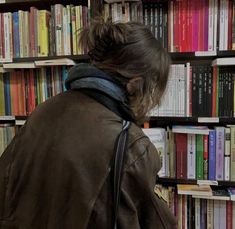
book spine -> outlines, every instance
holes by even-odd
[[[215,180],[216,176],[216,170],[215,172],[216,164],[216,134],[215,130],[210,130],[209,135],[209,165],[208,176],[209,180]]]
[[[226,229],[233,229],[232,220],[233,205],[232,201],[226,201]]]
[[[206,181],[208,178],[208,153],[209,155],[208,150],[208,135],[204,135],[203,138],[204,146],[204,150],[203,157],[204,161],[203,170],[204,168],[203,172],[204,178]]]
[[[200,226],[200,220],[201,222],[200,215],[200,199],[196,198],[195,201],[195,229],[201,229]]]
[[[225,133],[224,127],[216,127],[216,179],[219,180],[223,180],[224,178],[224,149]]]
[[[207,229],[212,229],[214,228],[213,219],[213,200],[208,199],[207,202]]]
[[[204,161],[203,158],[203,135],[197,135],[196,138],[196,175],[197,179],[203,180],[202,179],[204,178],[203,171],[204,170],[203,165],[204,164],[203,161]]]
[[[230,166],[231,181],[235,181],[235,171],[234,173],[235,169],[235,127],[231,127],[230,131],[231,131],[231,155],[230,160],[231,158],[230,163],[231,163]]]
[[[188,134],[187,137],[187,145],[188,149],[187,150],[188,157],[187,166],[188,164],[187,177],[189,179],[195,179],[196,177],[195,170],[196,172],[196,138],[195,134]]]
[[[176,156],[177,164],[177,170],[176,174],[178,179],[186,179],[187,177],[187,135],[185,134],[175,134],[176,150],[177,158]]]
[[[224,179],[228,181],[230,180],[230,159],[231,151],[230,153],[231,147],[230,148],[231,135],[230,128],[225,128],[225,143],[224,160],[225,164],[224,165]]]

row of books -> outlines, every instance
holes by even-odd
[[[104,18],[106,19],[110,17],[111,17],[113,22],[127,22],[131,21],[136,22],[142,22],[142,15],[143,11],[142,10],[142,6],[141,2],[125,2],[124,4],[122,3],[104,4]]]
[[[0,124],[0,156],[1,156],[5,149],[11,141],[15,135],[15,127],[13,126],[8,125],[10,124]]]
[[[235,50],[235,1],[231,0],[206,0],[192,1],[188,0],[184,1],[169,0],[168,17],[168,31],[169,35],[168,46],[169,51],[174,52],[210,51],[215,51],[217,47],[221,50]]]
[[[123,6],[121,3],[105,4],[104,11],[105,17],[112,16],[113,21],[141,21],[150,28],[155,37],[162,43],[163,47],[167,48],[171,52],[183,52],[206,51],[216,51],[217,47],[221,50],[235,50],[235,0],[205,0],[193,1],[187,0],[183,1],[169,0],[168,4],[166,3],[143,3],[143,12],[141,12],[141,7],[140,3],[127,3]]]
[[[215,127],[214,129],[210,129],[204,126],[173,126],[172,129],[168,128],[155,128],[143,129],[144,133],[149,137],[157,149],[161,159],[162,168],[159,172],[159,177],[168,177],[180,179],[214,180],[218,180],[235,181],[235,126],[219,127]]]
[[[159,107],[154,108],[150,113],[151,116],[158,116],[195,117],[234,117],[234,105],[235,97],[234,88],[235,70],[234,66],[217,66],[199,65],[191,66],[188,62],[186,65],[182,64],[172,65],[169,77],[169,81],[164,95],[162,99],[162,102]]]
[[[85,6],[79,6],[67,5],[65,8],[62,4],[51,5],[51,11],[45,10],[39,10],[32,6],[29,11],[23,11],[0,13],[0,62],[8,62],[12,60],[12,58],[26,57],[30,57],[62,55],[82,54],[83,52],[78,45],[78,38],[80,29],[87,26],[88,22],[88,8]]]
[[[230,200],[228,196],[224,196],[224,190],[220,189],[214,190],[212,197],[202,197],[187,195],[177,195],[177,190],[173,187],[163,187],[158,185],[157,189],[160,189],[164,199],[167,201],[168,205],[173,213],[176,217],[177,221],[177,228],[180,229],[192,228],[199,229],[209,228],[218,229],[231,229],[235,228],[235,202]]]
[[[168,47],[168,28],[167,23],[168,21],[167,16],[168,18],[167,9],[167,5],[162,3],[158,3],[160,4],[143,4],[143,18],[144,24],[148,26],[154,35],[162,45],[163,47],[167,49]]]
[[[43,102],[49,98],[64,91],[65,91],[64,85],[64,81],[67,76],[68,68],[65,66],[54,66],[52,67],[47,67],[35,69],[23,69],[11,72],[8,72],[0,75],[0,115],[27,115],[31,113],[35,108],[39,104]]]

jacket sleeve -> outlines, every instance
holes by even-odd
[[[122,217],[120,223],[123,224],[120,228],[126,228],[124,224],[131,223],[136,225],[131,228],[139,228],[150,229],[161,228],[168,229],[175,228],[175,219],[173,215],[165,202],[157,196],[154,192],[154,187],[156,183],[157,172],[159,171],[160,167],[160,159],[157,151],[153,144],[148,141],[147,145],[145,145],[145,149],[141,155],[125,168],[125,172],[123,176],[122,193],[122,201],[120,209],[120,214],[128,215],[128,217]],[[139,150],[140,147],[137,145],[130,151]],[[126,219],[129,222],[125,222]]]
[[[10,144],[8,146],[5,150],[0,158],[0,221],[5,220],[6,220],[7,217],[6,212],[6,194],[8,181],[10,173],[13,160],[15,152],[16,152],[15,148],[16,148],[17,137],[14,137]]]

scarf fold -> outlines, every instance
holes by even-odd
[[[85,63],[81,63],[71,68],[69,72],[68,77],[65,82],[66,89],[71,90],[79,90],[103,105],[124,119],[130,121],[134,121],[133,115],[129,107],[129,103],[126,91],[122,85],[113,78],[104,72],[94,66],[90,64]]]

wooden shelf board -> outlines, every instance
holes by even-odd
[[[178,184],[197,184],[197,180],[187,179],[183,179],[167,178],[158,178],[157,181],[157,183],[162,184],[173,186],[176,186]],[[231,186],[235,186],[235,181],[218,181],[218,185],[221,186],[225,186],[229,187]]]

